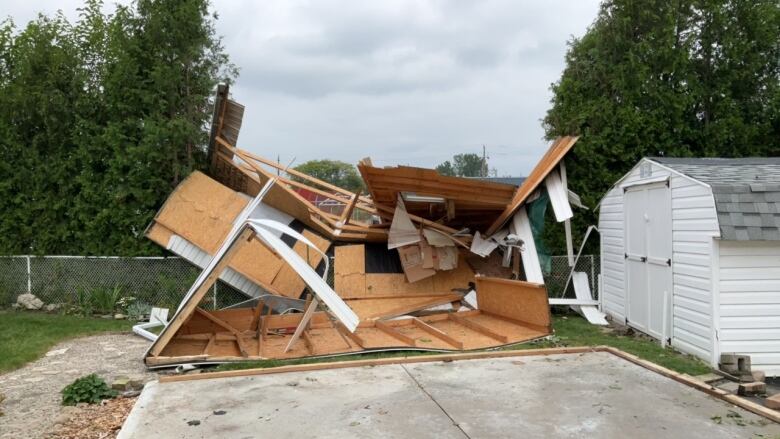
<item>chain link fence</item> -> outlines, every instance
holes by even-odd
[[[67,256],[10,256],[0,258],[0,307],[7,307],[14,303],[18,295],[29,292],[35,295],[47,304],[72,304],[78,301],[80,295],[100,295],[108,290],[122,297],[132,297],[143,304],[175,309],[201,271],[183,258],[173,257],[89,257]],[[550,297],[575,297],[571,284],[564,292],[570,270],[566,256],[552,256],[551,272],[544,277]],[[247,300],[246,295],[220,280],[207,298],[208,306],[218,309]],[[578,261],[576,270],[587,272],[593,296],[597,298],[598,289],[599,257],[592,255],[582,255]],[[333,286],[332,259],[328,276],[328,283]]]

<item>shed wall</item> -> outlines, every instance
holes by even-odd
[[[672,262],[673,280],[672,314],[672,344],[679,349],[698,356],[708,361],[712,359],[712,260],[711,256],[713,237],[720,235],[712,192],[708,186],[676,173],[651,161],[643,159],[619,182],[605,196],[600,205],[599,227],[601,234],[602,281],[601,296],[603,311],[619,321],[626,321],[626,284],[624,255],[625,251],[625,219],[623,186],[640,183],[644,180],[650,181],[669,176],[672,202],[672,226],[673,252]],[[650,175],[642,178],[640,174],[641,163],[649,163]]]
[[[774,376],[780,375],[780,241],[721,241],[720,246],[720,271],[719,275],[720,297],[720,327],[718,335],[721,352],[734,352],[750,355],[753,368]]]

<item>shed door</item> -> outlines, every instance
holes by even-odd
[[[626,212],[626,261],[627,317],[630,325],[659,339],[670,334],[671,322],[670,314],[671,304],[672,271],[671,267],[672,245],[671,191],[665,182],[632,187],[626,190],[624,199]]]

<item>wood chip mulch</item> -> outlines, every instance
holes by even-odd
[[[112,439],[116,437],[130,412],[137,398],[118,398],[111,400],[107,400],[102,404],[91,405],[81,408],[78,413],[60,427],[45,436],[52,439]]]

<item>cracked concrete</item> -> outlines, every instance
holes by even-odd
[[[446,438],[557,437],[643,438],[674,437],[717,439],[724,438],[774,437],[780,435],[779,425],[607,353],[578,354],[379,366],[168,383],[149,383],[118,436],[123,439],[154,437],[217,437],[240,438],[282,437],[340,438],[361,437],[400,438]]]

